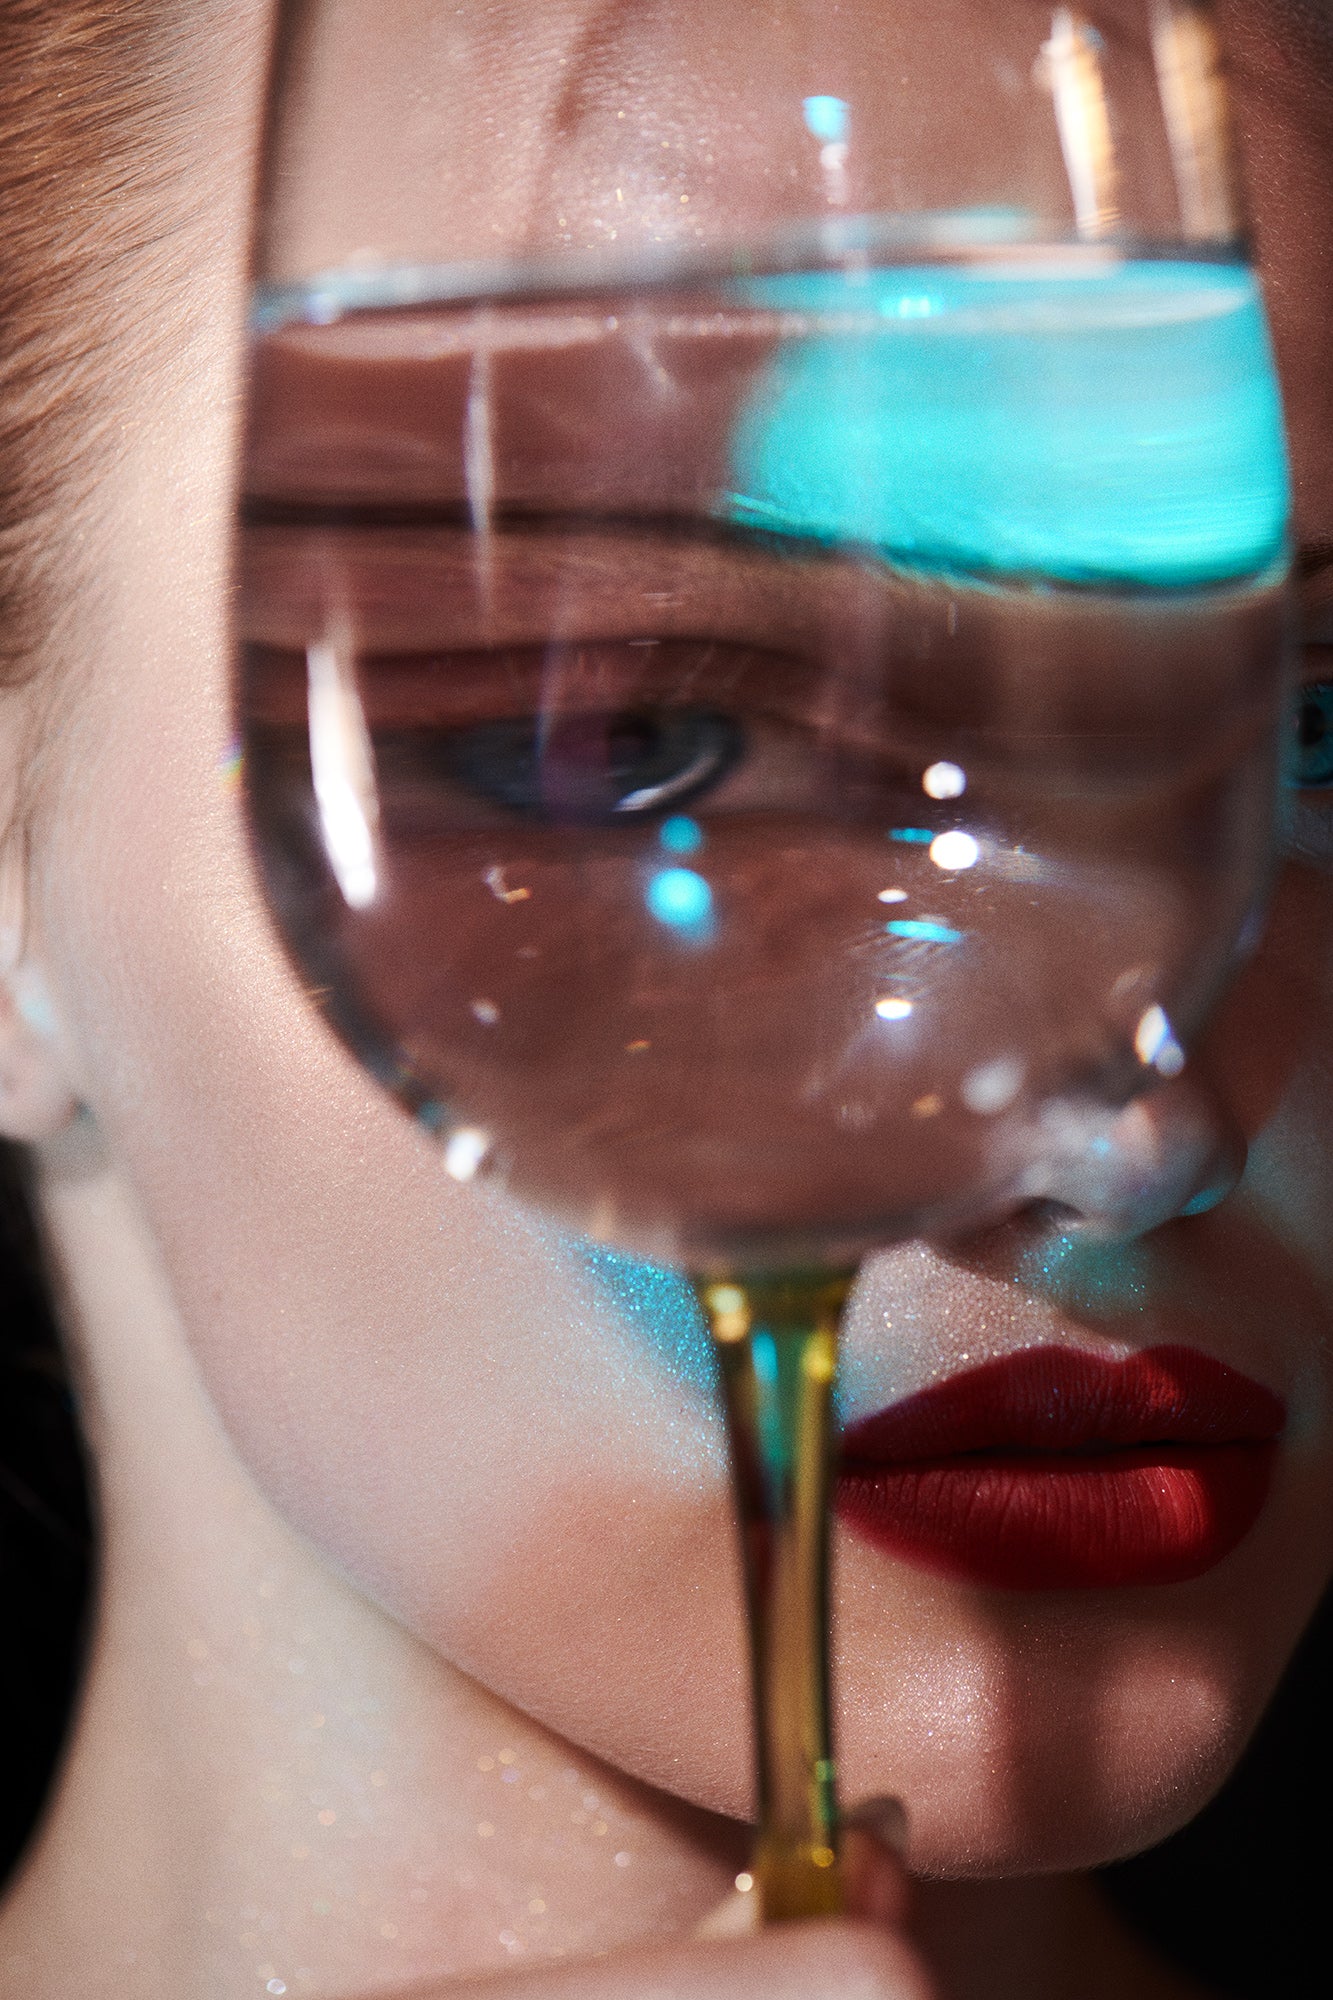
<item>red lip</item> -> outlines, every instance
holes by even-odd
[[[991,1587],[1032,1590],[1178,1583],[1202,1574],[1231,1553],[1254,1523],[1267,1496],[1286,1408],[1266,1387],[1189,1347],[1160,1345],[1118,1361],[1047,1345],[985,1364],[863,1419],[844,1433],[836,1505],[844,1520],[874,1546],[936,1572]]]

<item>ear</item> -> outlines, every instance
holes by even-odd
[[[15,831],[0,845],[0,1138],[33,1144],[51,1138],[74,1122],[80,1106],[66,1073],[57,1020],[40,967],[29,954],[26,915],[26,841]]]

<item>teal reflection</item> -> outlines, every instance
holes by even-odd
[[[698,852],[705,845],[705,837],[702,829],[695,820],[685,815],[672,815],[662,822],[658,832],[659,845],[667,852],[679,856],[689,855]]]
[[[682,931],[698,931],[706,925],[712,913],[713,901],[712,892],[707,882],[693,870],[681,867],[660,870],[651,878],[646,895],[647,906],[652,915],[664,924]]]
[[[929,943],[955,944],[963,941],[965,934],[943,923],[928,919],[896,919],[888,922],[885,927],[888,934],[904,940]]]
[[[700,1306],[688,1280],[677,1271],[647,1263],[601,1245],[576,1240],[571,1247],[621,1320],[678,1382],[711,1395],[717,1378],[712,1343]]]
[[[1262,301],[1253,275],[1243,265],[1175,260],[1075,261],[1026,271],[1010,266],[818,272],[748,281],[736,289],[750,303],[811,315],[812,332],[785,341],[759,376],[733,436],[730,518],[763,530],[873,547],[914,564],[975,574],[1025,574],[1075,582],[1183,587],[1258,573],[1283,560],[1290,498],[1280,405]]]
[[[1048,1238],[1029,1250],[1020,1260],[1016,1276],[1022,1286],[1051,1300],[1067,1313],[1101,1315],[1145,1310],[1154,1281],[1155,1257],[1151,1246],[1143,1242],[1113,1242],[1072,1234]]]
[[[811,136],[822,144],[838,144],[846,140],[849,127],[850,109],[847,102],[834,95],[816,94],[804,99],[802,107],[805,126]]]

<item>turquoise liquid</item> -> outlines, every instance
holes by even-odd
[[[1039,577],[1062,583],[1180,589],[1263,573],[1283,555],[1290,499],[1279,392],[1262,302],[1254,276],[1241,265],[1132,261],[1059,273],[939,267],[803,274],[750,281],[737,290],[746,302],[812,318],[816,330],[784,340],[757,382],[734,430],[729,513],[736,521],[775,532],[868,546],[905,565],[971,574]]]

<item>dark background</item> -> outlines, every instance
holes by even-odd
[[[1238,2000],[1297,2000],[1332,1989],[1327,1938],[1333,1839],[1333,1718],[1333,1593],[1307,1635],[1273,1707],[1237,1772],[1218,1799],[1188,1828],[1150,1853],[1102,1873],[1107,1891],[1131,1923],[1214,1991]],[[0,1883],[10,1873],[39,1812],[67,1723],[87,1624],[94,1544],[71,1392],[60,1357],[25,1196],[20,1156],[0,1147]]]

